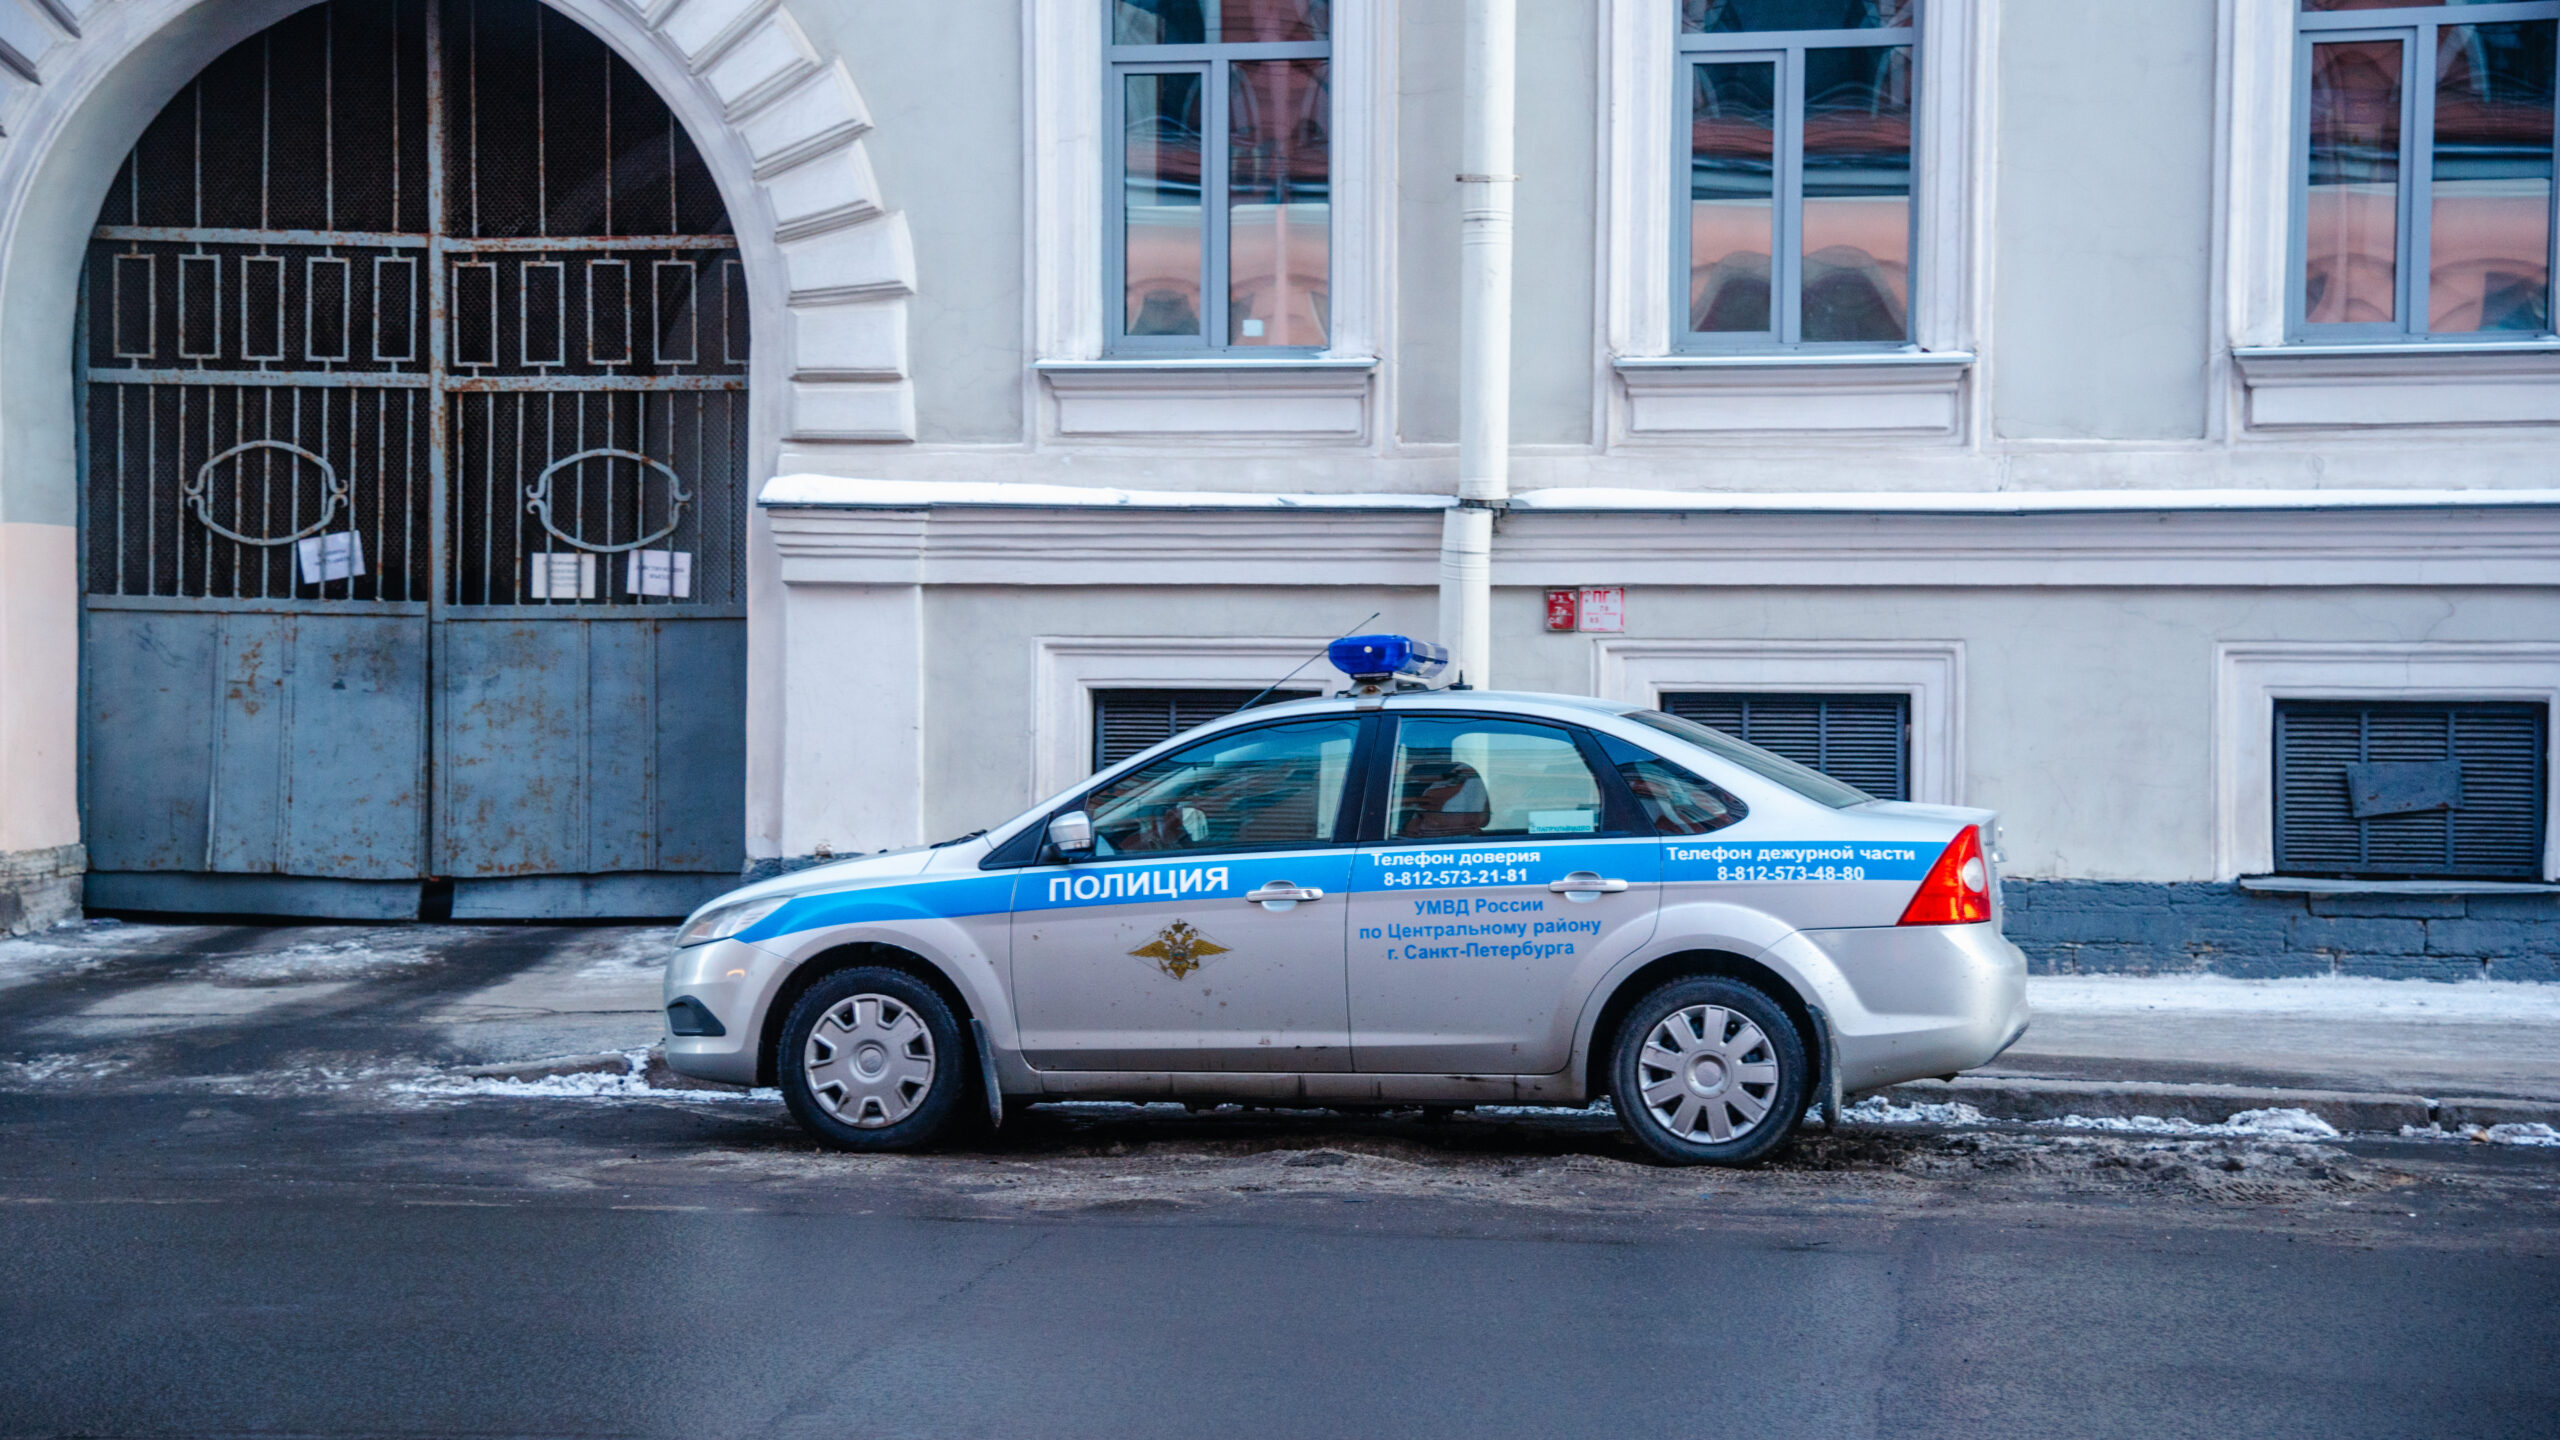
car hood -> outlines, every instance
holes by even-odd
[[[925,870],[939,852],[930,847],[917,847],[829,861],[763,880],[726,893],[697,910],[696,914],[742,902],[771,898],[791,898],[806,894],[838,891],[907,881]]]

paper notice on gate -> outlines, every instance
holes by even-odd
[[[544,552],[530,555],[529,598],[537,600],[593,599],[597,590],[597,559],[592,553]]]
[[[353,531],[309,536],[295,542],[302,583],[315,585],[361,577],[367,573],[361,536]]]
[[[646,597],[690,598],[691,552],[641,549],[628,552],[626,587],[629,594]]]

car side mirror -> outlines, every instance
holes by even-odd
[[[1052,817],[1047,829],[1048,843],[1064,858],[1071,860],[1090,856],[1094,848],[1094,834],[1091,819],[1085,812],[1078,810]]]

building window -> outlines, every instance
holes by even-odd
[[[1332,134],[1330,0],[1104,0],[1107,110],[1121,141],[1107,150],[1118,213],[1112,217],[1110,343],[1115,350],[1321,350],[1329,344]]]
[[[1681,0],[1675,100],[1685,100],[1684,137],[1674,156],[1686,180],[1688,204],[1674,206],[1673,254],[1687,306],[1683,344],[1691,349],[1818,346],[1902,346],[1911,340],[1915,0]]]
[[[2290,306],[2296,335],[2313,339],[2460,337],[2550,333],[2555,62],[2560,60],[2560,3],[2505,3],[2479,16],[2470,7],[2361,0],[2300,0],[2296,42],[2297,179]]]
[[[2532,880],[2541,874],[2547,801],[2546,764],[2549,707],[2543,703],[2349,702],[2280,700],[2275,704],[2275,869],[2283,874],[2351,878],[2453,877]]]
[[[1901,800],[1909,798],[1909,730],[1911,699],[1907,693],[1831,694],[1668,692],[1660,695],[1661,710],[1720,730],[1812,768],[1880,799]]]
[[[1186,731],[1232,714],[1262,695],[1265,704],[1308,698],[1319,692],[1305,689],[1265,691],[1255,689],[1109,689],[1093,691],[1093,767],[1096,772]]]

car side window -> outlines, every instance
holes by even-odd
[[[1596,835],[1606,827],[1604,791],[1569,730],[1537,723],[1477,717],[1405,718],[1399,724],[1390,780],[1388,838],[1394,841],[1437,841],[1486,837]]]
[[[1723,828],[1745,817],[1747,809],[1742,801],[1672,763],[1653,757],[1618,761],[1617,769],[1656,833],[1666,835],[1697,835]]]
[[[1282,848],[1331,842],[1360,726],[1355,716],[1277,724],[1220,734],[1139,767],[1090,793],[1083,803],[1094,824],[1097,856],[1243,848]]]

